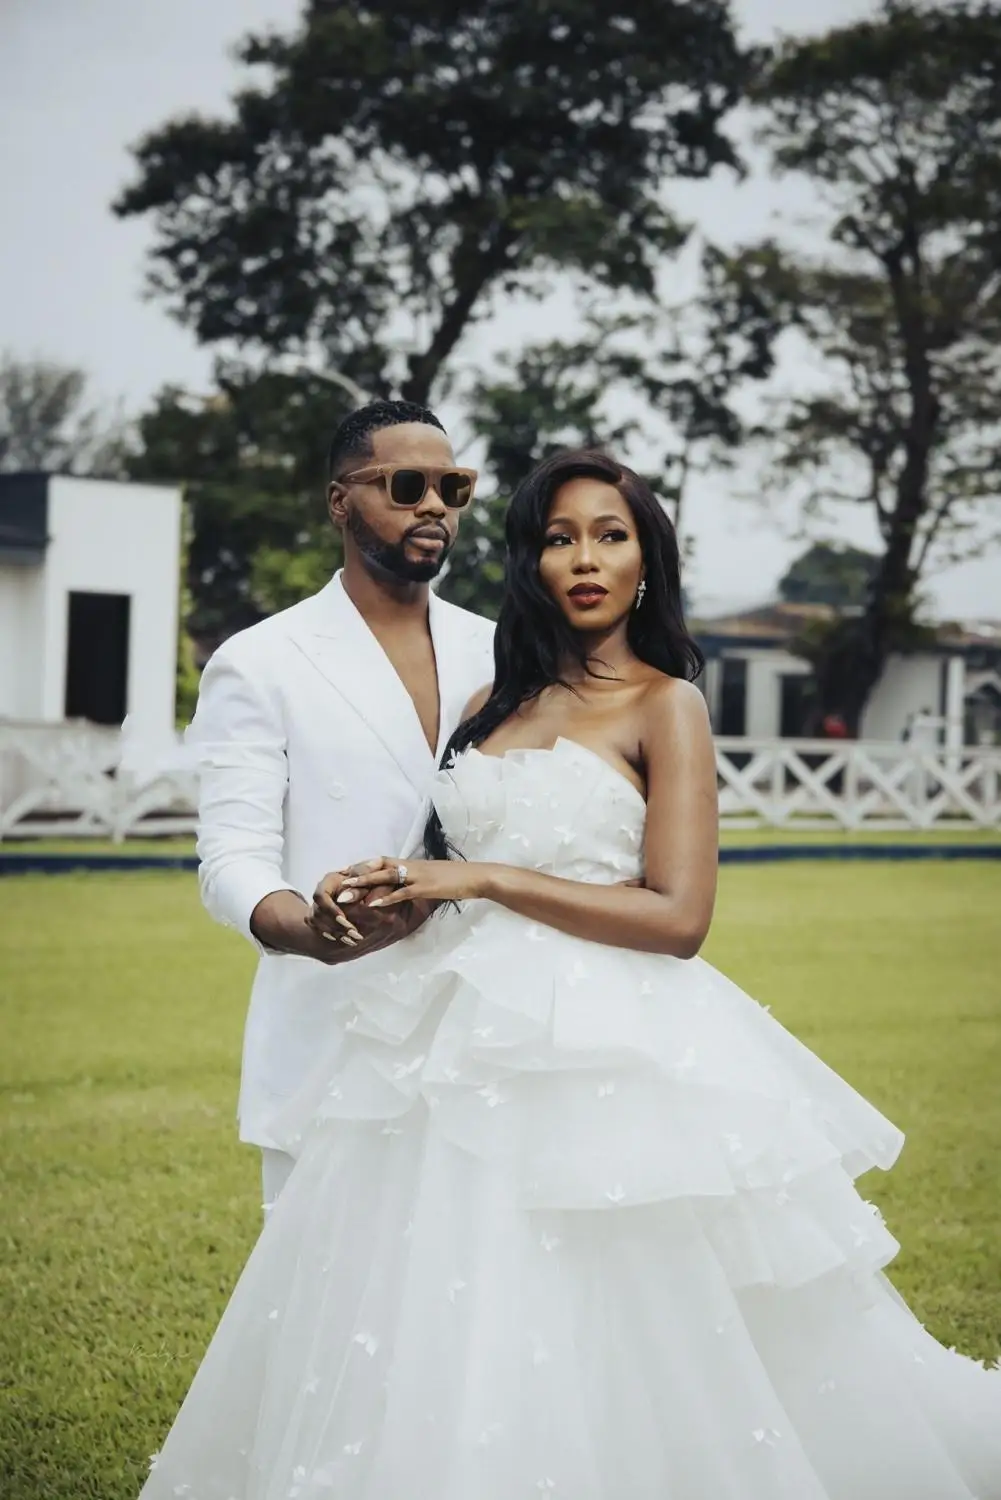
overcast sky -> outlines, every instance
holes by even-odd
[[[150,237],[145,224],[114,219],[108,205],[132,173],[128,144],[172,115],[193,110],[221,114],[238,77],[228,50],[245,31],[271,24],[286,27],[300,11],[296,0],[0,0],[0,201],[4,206],[0,253],[0,346],[21,357],[42,356],[88,370],[97,394],[137,412],[164,382],[206,390],[213,356],[142,294],[144,252]],[[747,490],[752,476],[746,472],[698,481],[687,504],[695,550],[690,584],[701,607],[722,607],[766,599],[801,542],[792,539],[793,517],[777,521],[734,493]],[[723,174],[709,183],[672,188],[672,201],[712,239],[739,242],[809,215],[812,205],[803,188],[755,178],[740,187]],[[1001,551],[931,578],[929,589],[936,614],[951,618],[1001,617]],[[463,350],[464,360],[475,365],[505,343],[572,334],[570,303],[558,298],[545,311],[505,308],[493,327],[474,330]],[[762,38],[801,27],[802,0],[737,0],[736,11],[748,36]],[[817,29],[867,13],[865,0],[815,0],[809,14]],[[873,541],[865,513],[840,515],[825,534],[866,544]]]

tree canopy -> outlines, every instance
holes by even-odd
[[[203,404],[166,392],[143,425],[147,471],[188,480],[192,519],[190,585],[196,629],[215,638],[315,586],[337,555],[323,518],[322,443],[351,399],[337,382],[459,406],[484,455],[487,478],[442,590],[492,613],[501,591],[500,511],[516,480],[553,446],[585,440],[642,450],[660,492],[680,514],[698,495],[692,476],[727,461],[751,435],[768,444],[771,480],[791,488],[807,511],[847,503],[870,507],[881,544],[864,601],[832,628],[816,658],[819,707],[856,725],[890,651],[911,640],[920,581],[931,562],[982,539],[1001,464],[1001,8],[998,0],[929,4],[885,0],[875,15],[815,37],[785,39],[770,55],[740,49],[721,0],[628,0],[609,11],[588,0],[486,0],[473,11],[450,0],[377,0],[361,9],[331,0],[310,0],[293,31],[248,37],[238,50],[248,76],[226,119],[179,119],[151,132],[136,148],[137,175],[116,208],[153,222],[152,286],[201,341],[224,350],[217,399]],[[669,303],[666,269],[688,233],[669,208],[670,180],[740,166],[723,126],[728,109],[749,96],[773,170],[805,176],[828,211],[826,245],[811,257],[787,236],[726,251],[705,247],[700,298],[686,307]],[[542,296],[559,277],[576,289],[578,314],[572,336],[509,348],[485,370],[469,369],[467,334],[511,297]],[[736,398],[746,382],[767,379],[784,341],[807,349],[814,378],[778,394],[754,431]]]
[[[231,341],[254,351],[304,351],[376,392],[429,400],[464,334],[495,292],[537,292],[554,269],[611,290],[651,294],[659,257],[681,244],[685,232],[662,203],[661,186],[668,176],[702,176],[735,154],[719,123],[744,89],[750,62],[736,42],[726,0],[625,0],[610,11],[585,0],[487,0],[473,8],[453,0],[375,0],[361,8],[334,0],[309,0],[295,32],[247,37],[237,54],[256,77],[236,97],[228,120],[178,119],[149,134],[136,148],[138,178],[117,200],[120,215],[150,214],[154,224],[153,285],[203,342]]]
[[[0,471],[37,470],[105,476],[119,476],[123,469],[125,445],[123,424],[88,401],[86,374],[81,370],[45,360],[19,360],[10,354],[0,355]]]
[[[196,398],[168,388],[139,422],[140,449],[130,459],[130,477],[174,480],[184,483],[188,534],[185,580],[190,630],[207,652],[228,635],[321,587],[339,561],[339,538],[329,525],[324,504],[326,447],[330,431],[351,404],[345,393],[319,377],[250,372],[240,366],[220,366],[217,373],[218,392],[211,398]]]
[[[772,478],[796,486],[807,507],[846,502],[870,506],[883,544],[863,611],[832,629],[817,665],[821,710],[840,712],[854,729],[890,651],[912,637],[916,589],[932,557],[961,551],[967,531],[983,544],[987,505],[1001,489],[1001,11],[996,3],[921,6],[890,1],[875,18],[781,46],[751,91],[763,118],[761,135],[779,169],[811,177],[831,209],[827,254],[811,259],[771,243],[747,247],[737,259],[780,325],[798,330],[822,372],[818,388],[797,390],[777,401],[763,430],[773,449]]]
[[[569,277],[581,295],[655,306],[658,270],[688,233],[665,205],[664,183],[738,163],[720,123],[746,87],[754,57],[737,45],[726,0],[627,0],[609,12],[586,0],[487,0],[473,9],[448,0],[375,0],[361,9],[331,0],[309,0],[294,31],[247,37],[237,50],[248,76],[226,119],[177,119],[151,132],[136,147],[137,177],[116,202],[119,214],[148,216],[154,229],[150,285],[201,342],[239,350],[244,370],[224,364],[218,401],[198,406],[166,391],[143,425],[143,468],[188,480],[192,519],[190,582],[195,629],[216,637],[308,589],[332,547],[314,528],[322,516],[322,487],[314,451],[346,404],[328,384],[324,401],[315,399],[318,376],[304,375],[297,395],[286,361],[353,381],[370,395],[398,394],[420,401],[463,398],[487,444],[498,498],[510,494],[515,451],[526,468],[548,441],[571,432],[558,409],[542,411],[530,444],[497,428],[519,401],[500,397],[503,378],[468,374],[462,363],[463,336],[503,298],[544,295],[555,276]],[[497,500],[470,518],[445,591],[483,609],[497,604]],[[550,354],[514,349],[507,367],[544,398]]]
[[[779,582],[779,596],[785,601],[796,603],[823,603],[840,610],[861,608],[866,604],[878,560],[876,554],[852,545],[821,541],[812,543],[792,562]]]

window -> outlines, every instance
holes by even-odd
[[[98,724],[117,725],[122,723],[127,713],[127,682],[129,649],[130,595],[71,592],[69,596],[66,669],[65,712],[66,718],[83,718]]]

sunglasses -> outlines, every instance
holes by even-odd
[[[467,506],[472,498],[478,474],[476,470],[464,468],[414,467],[386,464],[360,470],[343,477],[341,484],[366,484],[381,479],[385,482],[387,493],[394,504],[412,509],[422,501],[429,487],[436,491],[447,508],[459,510]]]

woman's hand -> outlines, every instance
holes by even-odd
[[[417,901],[434,903],[472,899],[486,895],[490,867],[482,863],[472,863],[460,860],[396,860],[385,857],[368,862],[367,868],[359,871],[357,867],[343,878],[340,890],[335,898],[337,905],[344,906],[363,901],[369,909],[386,909],[403,903]]]

